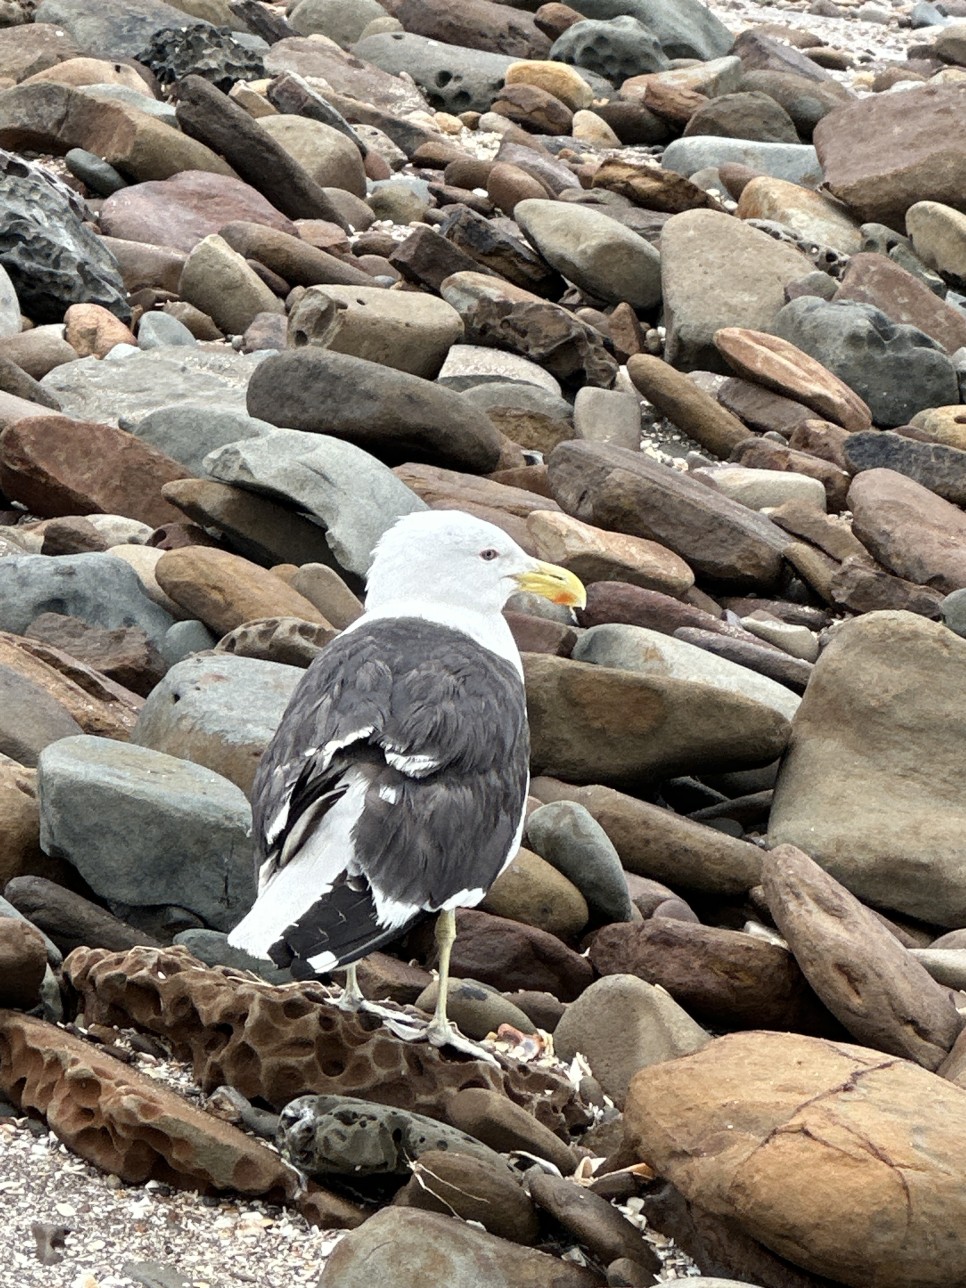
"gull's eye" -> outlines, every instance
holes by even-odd
[[[493,547],[487,548],[480,552],[480,558],[486,561],[491,561],[499,557],[499,551]]]

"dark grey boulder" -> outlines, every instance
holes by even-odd
[[[617,84],[631,77],[668,69],[669,62],[658,40],[637,18],[626,15],[604,20],[587,20],[574,23],[556,41],[550,51],[550,59],[592,71]]]

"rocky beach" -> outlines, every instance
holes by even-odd
[[[1,1288],[637,1288],[684,1279],[707,1288],[966,1288],[966,0],[578,0],[288,0],[0,0],[0,1106]],[[226,944],[255,897],[250,800],[255,769],[306,666],[360,614],[372,547],[399,517],[429,508],[469,511],[585,582],[585,609],[515,595],[506,616],[524,660],[533,774],[522,848],[478,906],[458,912],[449,1012],[493,1062],[397,1037],[376,1015],[337,1009],[343,975],[305,983]],[[429,921],[359,964],[363,992],[405,1015],[433,1011],[437,954]]]

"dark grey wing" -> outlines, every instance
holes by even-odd
[[[522,680],[511,665],[458,631],[413,618],[374,621],[337,637],[312,664],[292,698],[256,777],[253,805],[257,847],[261,858],[276,866],[295,861],[305,839],[324,825],[325,814],[353,782],[364,781],[364,801],[353,831],[355,843],[335,884],[313,903],[308,890],[306,912],[283,933],[271,956],[288,964],[324,953],[341,962],[355,960],[424,915],[451,901],[477,902],[502,868],[515,841],[527,796],[529,745]]]

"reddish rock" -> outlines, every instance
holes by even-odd
[[[65,338],[81,358],[91,356],[102,358],[117,344],[137,345],[136,337],[128,327],[103,306],[92,304],[73,304],[65,312]]]
[[[537,26],[532,14],[489,0],[385,0],[384,8],[401,22],[406,31],[450,44],[504,54],[523,59],[546,58],[552,42]]]
[[[951,354],[966,344],[966,317],[935,294],[923,281],[882,254],[863,253],[851,256],[833,300],[847,300],[870,304],[881,309],[896,323],[912,325],[927,334]]]
[[[123,515],[156,526],[179,519],[179,511],[161,497],[161,486],[174,479],[189,477],[191,473],[171,458],[128,432],[100,423],[73,420],[62,416],[48,415],[19,420],[0,433],[0,484],[7,496],[24,504],[31,512],[44,518],[97,512]]]
[[[459,978],[473,978],[504,991],[526,988],[548,991],[562,1001],[572,1001],[594,979],[593,969],[587,961],[548,932],[473,909],[464,909],[457,913],[457,937],[452,956],[452,972]]]
[[[853,513],[853,531],[882,565],[897,576],[946,594],[966,586],[966,516],[961,509],[913,480],[892,470],[872,469],[855,476],[849,490],[848,503]]]
[[[769,440],[752,437],[736,449],[732,455],[731,460],[748,468],[773,470],[801,474],[817,479],[825,487],[827,507],[831,511],[837,513],[845,509],[851,474],[839,467],[805,452],[801,452]]]
[[[28,921],[4,915],[0,920],[0,1006],[26,1010],[33,1009],[40,1001],[40,991],[47,964],[47,952],[43,934]]]

